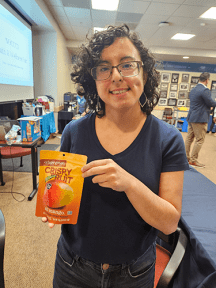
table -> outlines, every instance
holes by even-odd
[[[28,198],[29,201],[31,201],[37,192],[38,187],[37,180],[38,170],[37,151],[37,145],[39,140],[41,140],[41,137],[39,137],[32,142],[27,142],[15,143],[10,146],[14,146],[26,148],[31,148],[31,152],[32,170],[32,176],[33,186],[33,190],[30,194]],[[0,175],[1,183],[2,187],[4,184],[3,179],[3,175],[1,159],[0,157]],[[7,146],[9,145],[5,142],[7,141],[0,141],[0,146]]]
[[[66,125],[67,124],[71,121],[74,115],[73,111],[69,111],[61,110],[58,112],[58,132],[61,134],[63,131]]]

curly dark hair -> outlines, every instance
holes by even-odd
[[[78,84],[77,92],[81,93],[84,97],[90,110],[94,110],[99,117],[103,117],[105,114],[105,104],[99,97],[100,107],[100,111],[96,110],[97,105],[98,97],[95,80],[93,78],[91,74],[91,69],[96,66],[100,59],[102,52],[104,48],[109,46],[118,38],[126,37],[132,42],[139,52],[141,59],[144,64],[143,69],[147,74],[147,81],[144,87],[144,93],[141,94],[141,100],[144,94],[145,94],[147,98],[147,103],[140,109],[148,115],[149,115],[153,109],[157,104],[159,99],[159,95],[157,89],[159,81],[159,72],[155,68],[155,60],[148,50],[143,44],[135,32],[131,32],[126,24],[120,26],[110,26],[104,31],[98,32],[93,35],[88,44],[81,46],[80,51],[76,58],[76,62],[73,67],[73,72],[71,73],[71,77],[72,81]],[[79,91],[79,86],[83,87],[84,91]],[[140,101],[143,103],[145,101],[144,97],[144,101]]]

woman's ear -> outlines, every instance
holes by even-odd
[[[148,75],[147,72],[143,72],[143,76],[144,86],[146,84]]]

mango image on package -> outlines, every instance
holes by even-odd
[[[86,164],[88,156],[76,154],[56,151],[42,150],[40,153],[39,182],[38,192],[37,196],[36,213],[35,215],[39,217],[47,217],[50,223],[59,224],[76,224],[78,220],[78,216],[79,212],[84,180],[82,176],[81,168]]]

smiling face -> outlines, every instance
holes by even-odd
[[[127,108],[140,109],[139,99],[141,95],[144,90],[144,86],[147,78],[146,73],[143,72],[143,68],[140,69],[140,73],[136,76],[130,77],[122,77],[118,71],[117,68],[113,68],[111,76],[108,79],[100,81],[96,81],[96,85],[99,97],[105,102],[106,113],[111,109],[122,109]],[[117,38],[111,46],[104,48],[101,54],[100,64],[115,66],[122,63],[130,61],[142,61],[138,51],[131,41],[127,38]]]

